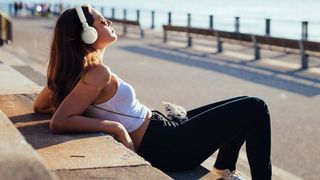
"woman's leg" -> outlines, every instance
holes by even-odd
[[[190,168],[197,166],[228,142],[232,142],[232,140],[241,144],[242,140],[235,140],[240,137],[244,137],[247,142],[247,152],[253,180],[254,179],[271,179],[270,143],[271,139],[270,134],[270,121],[267,107],[263,101],[256,98],[244,97],[221,103],[217,103],[209,108],[204,108],[196,114],[193,109],[189,115],[191,119],[185,123],[181,124],[177,127],[173,126],[168,126],[160,121],[151,121],[146,133],[143,139],[138,153],[155,166],[163,170],[178,170]]]
[[[211,108],[195,114],[191,118],[191,120],[179,126],[180,139],[179,144],[180,149],[177,150],[176,161],[182,161],[184,166],[194,166],[200,163],[212,155],[213,152],[220,148],[221,148],[216,165],[222,168],[230,168],[230,170],[234,169],[239,150],[245,139],[246,142],[248,159],[253,179],[271,179],[271,162],[270,158],[271,138],[270,121],[268,109],[265,103],[261,99],[249,97],[244,97],[225,102]]]
[[[196,115],[213,108],[224,104],[229,102],[237,100],[248,97],[249,96],[240,96],[238,97],[232,98],[216,102],[203,106],[187,111],[187,115],[190,119],[191,118]]]
[[[219,151],[217,156],[216,161],[214,165],[215,168],[221,170],[229,169],[231,172],[235,170],[236,168],[236,162],[237,162],[240,150],[245,141],[245,137],[244,132],[243,134],[239,134],[239,136],[235,137],[229,141],[225,143],[222,147],[219,148]]]
[[[219,152],[214,166],[215,168],[223,170],[224,169],[228,169],[232,171],[236,169],[235,165],[237,161],[240,149],[245,141],[245,137],[240,135],[236,137],[227,142],[221,147],[219,148]],[[190,118],[196,115],[204,112],[208,110],[222,105],[226,103],[229,103],[233,101],[238,100],[249,97],[247,96],[241,96],[233,98],[217,102],[204,106],[188,111],[187,114]]]

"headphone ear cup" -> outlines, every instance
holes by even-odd
[[[95,28],[92,27],[88,27],[84,29],[81,35],[82,40],[87,44],[91,44],[95,42],[97,40],[98,34]]]

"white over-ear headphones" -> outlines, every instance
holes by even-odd
[[[81,37],[84,43],[88,44],[92,44],[93,43],[97,40],[98,34],[95,28],[92,27],[88,25],[88,24],[82,9],[81,6],[76,6],[76,10],[83,27],[83,30],[81,34]]]

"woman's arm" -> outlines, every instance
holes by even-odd
[[[114,138],[125,146],[135,152],[135,148],[132,140],[124,126],[118,122],[114,122],[114,121],[91,118],[79,115],[74,115],[64,120],[60,119],[59,121],[51,119],[50,128],[51,132],[57,134],[61,133],[82,132],[99,132],[110,133]]]
[[[53,116],[51,122],[50,126],[51,130],[55,133],[78,132],[103,132],[103,120],[96,119],[83,116],[84,113],[88,106],[97,98],[100,93],[110,82],[111,76],[108,70],[103,65],[99,66],[86,73],[86,74],[76,85],[60,104]]]
[[[87,108],[98,96],[103,89],[110,83],[111,79],[111,75],[108,69],[102,65],[99,66],[86,73],[83,80],[80,80],[74,88],[61,103],[55,112],[50,123],[50,130],[54,133],[86,132],[101,132],[110,133],[114,135],[116,139],[122,143],[127,147],[134,150],[133,144],[131,139],[123,125],[117,122],[106,120],[87,117],[83,116],[84,113]]]
[[[54,109],[55,110],[51,105],[52,92],[51,92],[47,86],[45,86],[41,91],[38,96],[37,96],[35,101],[33,105],[33,108],[34,112],[41,113],[54,113]]]

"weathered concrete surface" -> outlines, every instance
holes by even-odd
[[[27,78],[9,66],[5,64],[0,64],[0,82],[1,86],[0,90],[0,94],[17,94],[30,93],[39,92],[40,88],[39,86],[32,81],[31,81]]]
[[[34,147],[46,166],[51,170],[57,172],[61,172],[62,169],[65,174],[69,175],[73,173],[78,178],[87,173],[79,173],[73,170],[86,170],[93,173],[97,169],[101,169],[98,171],[103,171],[106,176],[114,174],[118,171],[122,171],[120,167],[131,167],[131,169],[138,167],[147,171],[150,172],[148,176],[158,179],[169,179],[169,177],[162,172],[154,168],[146,161],[135,153],[126,148],[121,144],[116,141],[109,135],[93,133],[89,134],[76,134],[54,135],[49,132],[49,121],[52,115],[48,114],[34,114],[32,108],[32,101],[36,94],[32,94],[28,95],[8,95],[0,96],[0,107],[9,118],[21,132],[29,143]],[[130,174],[139,171],[137,170],[126,171],[125,176],[140,176],[137,174]],[[96,176],[96,178],[100,177],[100,174],[95,174],[90,179]],[[87,179],[85,175],[82,179]],[[71,169],[73,171],[66,172]]]
[[[41,160],[32,147],[28,144],[20,133],[3,113],[0,109],[0,135],[1,139],[0,148],[0,179],[6,179],[23,180],[27,179],[40,180],[47,179],[45,180],[56,179],[58,178],[48,171],[41,161]]]
[[[84,137],[81,139],[75,139],[65,136],[61,138],[57,138],[60,140],[64,138],[65,142],[60,142],[59,144],[53,145],[39,149],[37,149],[38,154],[42,157],[50,169],[55,170],[66,169],[70,170],[75,169],[88,169],[95,168],[112,167],[131,166],[150,165],[149,163],[133,152],[124,147],[123,145],[117,142],[110,136],[105,135],[100,137]],[[52,136],[56,138],[58,136]]]
[[[69,171],[63,170],[56,171],[56,173],[59,177],[61,180],[65,180],[76,179],[78,180],[93,179],[93,180],[98,179],[100,180],[103,179],[128,180],[128,179],[147,180],[161,180],[172,179],[168,176],[164,176],[162,172],[148,165],[142,165],[144,166],[124,167],[117,167],[105,169],[106,168],[98,169],[87,169],[73,170]]]

